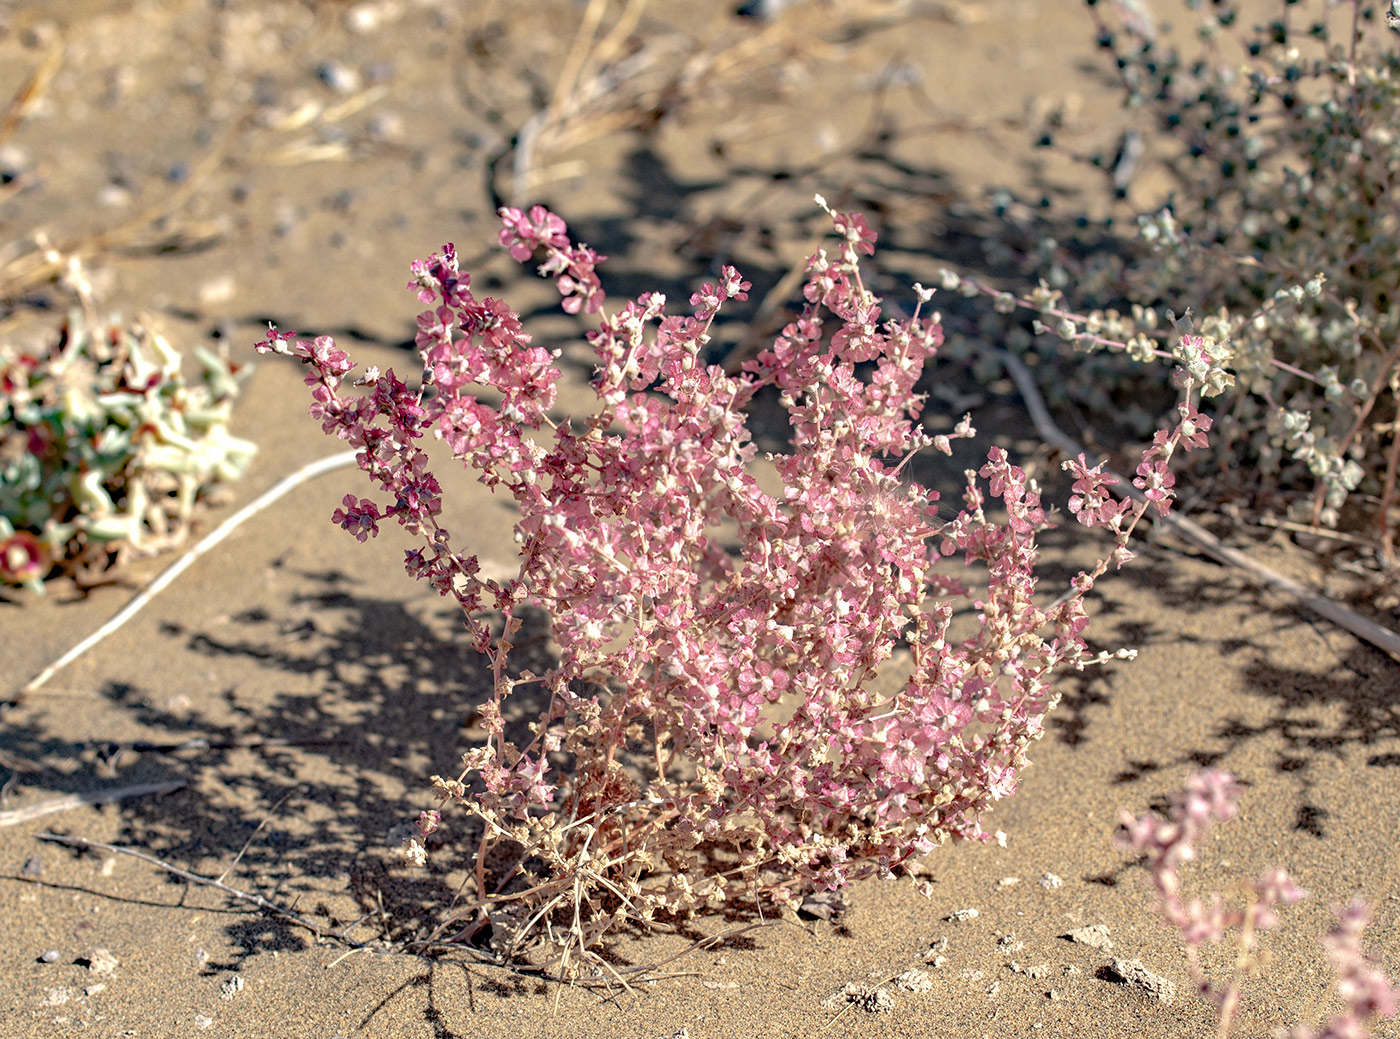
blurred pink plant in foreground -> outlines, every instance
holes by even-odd
[[[875,237],[860,216],[830,212],[841,246],[809,258],[802,314],[736,376],[703,360],[716,314],[750,287],[731,266],[690,297],[688,314],[666,315],[664,296],[649,292],[606,314],[594,250],[571,243],[563,220],[541,207],[502,210],[501,243],[518,262],[541,255],[569,313],[595,315],[591,414],[554,415],[560,352],[535,344],[507,304],[472,294],[453,247],[413,266],[423,378],[416,388],[372,368],[356,382],[365,395],[342,392],[353,364],[328,336],[306,342],[274,329],[259,347],[301,359],[324,431],[354,444],[379,498],[347,496],[333,518],[363,542],[389,517],[424,541],[407,555],[407,570],[458,601],[495,682],[479,713],[489,738],[466,753],[457,778],[434,777],[441,804],[455,801],[481,822],[473,895],[455,937],[462,941],[487,929],[501,958],[521,956],[532,933],[543,956],[568,974],[597,935],[624,922],[742,898],[790,904],[812,889],[918,871],[918,859],[949,838],[989,839],[980,822],[992,802],[1016,792],[1016,776],[1055,701],[1052,674],[1104,659],[1086,649],[1084,596],[1108,567],[1129,560],[1128,536],[1149,505],[1165,513],[1174,494],[1167,465],[1177,447],[1198,447],[1209,424],[1190,404],[1194,381],[1182,372],[1181,422],[1147,448],[1135,481],[1150,499],[1135,505],[1112,499],[1109,477],[1080,457],[1071,509],[1081,524],[1108,528],[1116,547],[1057,601],[1036,605],[1036,533],[1048,525],[1038,488],[999,446],[967,477],[962,509],[946,520],[936,513],[937,494],[901,476],[916,453],[975,435],[968,416],[938,436],[925,430],[916,383],[943,340],[939,317],[924,310],[934,291],[922,288],[912,317],[888,321],[860,275],[859,254],[873,254]],[[509,491],[518,509],[519,572],[507,581],[486,577],[441,523],[441,488],[418,441],[431,432],[489,488]],[[765,392],[788,412],[791,451],[762,456],[780,490],[762,490],[745,408]],[[525,607],[546,611],[557,662],[541,675],[507,668]],[[420,863],[442,815],[425,811],[407,850]],[[958,640],[949,631],[957,601],[970,601],[978,623]],[[875,677],[892,662],[906,678],[891,696],[875,692]],[[959,554],[977,589],[937,566]],[[539,688],[538,706],[523,707],[519,690]],[[1006,517],[990,516],[988,494]]]
[[[1179,867],[1195,857],[1195,846],[1213,821],[1226,821],[1236,813],[1241,788],[1227,772],[1206,769],[1190,778],[1185,789],[1172,797],[1167,817],[1121,815],[1126,832],[1118,835],[1118,846],[1144,856],[1158,897],[1158,908],[1165,920],[1180,931],[1187,950],[1191,974],[1200,992],[1220,1007],[1219,1038],[1225,1039],[1238,1008],[1241,993],[1239,973],[1259,964],[1254,952],[1258,932],[1278,926],[1275,905],[1289,905],[1306,896],[1282,868],[1269,869],[1256,881],[1244,883],[1245,907],[1227,910],[1219,893],[1213,893],[1209,904],[1182,900]],[[1361,933],[1370,919],[1368,908],[1358,900],[1347,907],[1335,907],[1339,922],[1322,941],[1338,976],[1337,991],[1348,1006],[1348,1013],[1328,1020],[1317,1032],[1301,1024],[1286,1033],[1287,1039],[1365,1039],[1372,1018],[1394,1016],[1396,995],[1386,975],[1361,952]],[[1214,985],[1201,967],[1199,952],[1202,943],[1219,943],[1235,928],[1239,928],[1239,972],[1222,988]]]

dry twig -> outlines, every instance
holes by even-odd
[[[168,793],[187,786],[185,780],[173,780],[157,783],[140,784],[125,787],[111,788],[61,796],[21,808],[0,812],[0,827],[17,825],[47,815],[89,805],[109,803],[140,797]]]
[[[1264,566],[1241,552],[1225,545],[1211,533],[1188,519],[1170,513],[1153,519],[1162,520],[1182,537],[1219,562],[1238,568],[1266,586],[1291,596],[1308,609],[1369,643],[1395,659],[1400,660],[1400,634],[1364,618],[1333,601]],[[1044,441],[1071,457],[1083,453],[1085,449],[1055,425],[1029,369],[1011,353],[998,350],[996,354],[1017,387],[1037,430]],[[1142,500],[1141,494],[1124,476],[1105,470],[1117,479],[1125,494],[1138,501]]]
[[[254,893],[244,892],[218,880],[188,871],[139,850],[80,837],[73,837],[45,832],[37,835],[38,839],[59,843],[84,849],[93,848],[119,854],[130,855],[194,884],[212,887],[238,900],[249,902],[309,930],[319,938],[335,940],[353,948],[361,948],[362,944],[327,930],[308,918]]]

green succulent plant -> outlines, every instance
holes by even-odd
[[[232,435],[227,428],[241,373],[222,355],[197,346],[198,380],[184,378],[181,354],[163,337],[138,323],[96,319],[76,307],[61,326],[56,344],[37,356],[0,345],[0,581],[40,588],[50,574],[99,569],[127,555],[156,553],[181,541],[188,532],[197,501],[216,484],[240,479],[257,448],[250,442]]]

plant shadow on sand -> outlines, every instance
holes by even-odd
[[[1150,647],[1168,652],[1175,644],[1220,660],[1237,697],[1226,687],[1210,706],[1205,740],[1186,740],[1169,755],[1133,757],[1109,779],[1115,785],[1135,784],[1174,767],[1220,768],[1260,750],[1272,771],[1293,776],[1292,828],[1320,841],[1326,838],[1330,810],[1315,798],[1310,771],[1321,758],[1349,761],[1353,752],[1400,738],[1400,713],[1394,698],[1394,661],[1375,647],[1359,642],[1288,598],[1259,587],[1243,575],[1199,558],[1182,557],[1179,549],[1155,541],[1139,547],[1139,559],[1102,587],[1091,640],[1097,648]],[[1122,669],[1144,668],[1142,660],[1064,676],[1062,702],[1046,722],[1049,734],[1067,746],[1089,749],[1110,734],[1094,721],[1120,696]],[[1140,608],[1144,593],[1177,618],[1195,611],[1232,612],[1251,619],[1251,624],[1207,630],[1153,619]],[[1393,753],[1369,753],[1359,762],[1367,769],[1395,768],[1400,761]],[[1064,537],[1053,532],[1046,540],[1052,547]],[[1133,595],[1140,601],[1136,610],[1124,608]],[[1172,696],[1169,680],[1161,695]]]
[[[290,574],[305,591],[278,606],[259,606],[233,615],[239,636],[167,623],[161,633],[200,655],[251,661],[267,681],[209,694],[233,710],[173,712],[157,706],[135,684],[109,684],[102,695],[150,735],[145,744],[75,743],[29,727],[11,730],[11,745],[36,758],[89,760],[129,781],[187,780],[187,791],[124,805],[122,842],[175,864],[217,876],[243,851],[230,881],[359,940],[411,941],[432,930],[461,888],[471,836],[455,825],[425,871],[406,868],[396,850],[414,812],[432,802],[425,780],[432,770],[451,774],[456,755],[473,740],[474,706],[489,695],[490,671],[469,647],[447,605],[429,608],[357,594],[353,578],[338,570]],[[1282,738],[1288,750],[1277,757],[1275,769],[1299,775],[1295,828],[1322,839],[1329,812],[1308,796],[1307,769],[1311,758],[1400,736],[1400,717],[1385,690],[1382,660],[1370,648],[1354,648],[1337,671],[1318,674],[1265,662],[1265,650],[1248,638],[1224,632],[1211,649],[1227,658],[1248,651],[1256,658],[1238,671],[1250,694],[1274,702],[1264,718],[1217,717],[1211,743],[1159,760],[1148,755],[1119,770],[1112,783],[1132,784],[1176,764],[1212,765],[1256,740]],[[1176,609],[1209,600],[1240,601],[1288,632],[1306,623],[1293,612],[1230,582],[1202,589],[1198,571],[1182,575],[1166,551],[1153,549],[1118,581],[1146,587]],[[1066,676],[1064,701],[1048,722],[1050,739],[1090,753],[1110,734],[1099,714],[1116,696],[1114,664],[1098,672]],[[207,965],[206,973],[231,970],[261,952],[303,949],[313,940],[304,930],[271,914],[250,915],[235,904],[226,932],[235,954]],[[1196,634],[1170,631],[1131,612],[1107,584],[1095,641],[1104,646],[1207,640]],[[522,634],[517,666],[548,666],[545,628],[537,616]],[[513,700],[508,726],[522,726],[541,708],[523,688]],[[1065,533],[1048,536],[1047,589],[1062,568]],[[277,692],[280,675],[309,678],[315,693]],[[522,979],[492,982],[502,993],[529,994],[535,983]],[[757,907],[735,906],[726,923],[750,923],[760,917]],[[673,921],[676,935],[700,942],[707,935],[684,921]],[[1393,767],[1394,754],[1368,757],[1366,767]],[[604,950],[622,965],[630,962],[620,951]]]
[[[140,743],[68,743],[32,729],[11,731],[13,745],[36,757],[94,760],[100,770],[146,780],[185,779],[188,789],[162,798],[135,801],[124,806],[121,841],[188,869],[213,860],[217,876],[248,842],[229,882],[253,890],[337,932],[361,918],[350,936],[358,942],[378,937],[401,943],[430,928],[456,891],[450,852],[426,871],[404,868],[396,848],[417,810],[432,803],[426,780],[431,771],[448,772],[468,738],[463,732],[491,681],[466,644],[416,616],[401,603],[353,596],[351,579],[337,570],[297,575],[306,592],[287,604],[287,612],[259,606],[231,618],[247,633],[235,638],[167,623],[161,635],[183,641],[198,655],[252,660],[267,680],[201,696],[222,702],[175,712],[155,705],[145,691],[131,684],[109,684],[101,693],[150,737]],[[229,925],[239,960],[260,952],[305,947],[308,933],[268,913]],[[280,675],[310,676],[315,693],[277,692]],[[306,614],[333,613],[349,622],[342,636],[325,631]],[[522,717],[531,709],[523,690],[516,709]]]

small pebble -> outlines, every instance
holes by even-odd
[[[27,171],[30,166],[30,158],[26,151],[12,144],[0,145],[0,172],[3,172],[7,182],[15,179]]]
[[[128,205],[132,200],[132,193],[125,188],[115,184],[108,184],[99,190],[97,198],[100,205],[109,208],[119,208]]]
[[[237,284],[233,276],[229,274],[222,274],[206,280],[199,286],[197,293],[200,303],[205,306],[216,306],[230,302],[237,295]]]
[[[893,979],[897,987],[909,992],[919,994],[930,991],[933,985],[929,975],[925,971],[914,968],[910,968]]]
[[[344,24],[347,30],[356,35],[367,35],[376,32],[384,22],[388,20],[388,11],[385,4],[374,2],[364,2],[355,5],[346,11],[344,17]]]
[[[55,950],[47,950],[38,957],[39,961],[48,964],[57,962],[61,957],[60,951]]]
[[[1106,951],[1112,950],[1113,946],[1107,925],[1101,924],[1095,924],[1076,928],[1063,935],[1063,937],[1073,942],[1086,945]]]
[[[1113,960],[1111,967],[1112,972],[1125,983],[1143,990],[1165,1005],[1174,1002],[1176,993],[1174,983],[1168,979],[1147,969],[1140,960]]]
[[[370,139],[379,143],[392,143],[402,140],[405,134],[403,119],[395,112],[384,112],[373,117],[368,123],[367,132]]]
[[[1062,879],[1056,874],[1049,872],[1045,872],[1040,879],[1039,883],[1045,890],[1054,890],[1060,888],[1063,883]]]
[[[24,877],[31,878],[37,878],[43,875],[43,860],[37,855],[27,859],[23,865],[21,872]]]
[[[358,91],[362,84],[362,77],[358,71],[337,61],[328,61],[322,63],[317,69],[317,76],[333,91],[338,94],[347,95]]]

